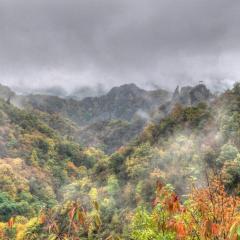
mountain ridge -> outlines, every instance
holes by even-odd
[[[73,135],[77,141],[81,142],[85,146],[103,147],[106,152],[110,153],[132,140],[143,130],[145,125],[150,121],[159,121],[170,112],[176,103],[181,104],[185,106],[193,104],[193,96],[197,95],[194,104],[203,100],[208,101],[210,94],[208,89],[203,85],[199,85],[192,87],[184,87],[177,93],[173,94],[165,90],[160,89],[154,90],[146,90],[139,88],[135,83],[130,83],[115,87],[105,94],[98,97],[87,97],[82,100],[64,98],[57,96],[53,96],[37,94],[31,94],[26,96],[14,94],[9,88],[4,88],[5,92],[4,99],[10,101],[17,106],[32,111],[38,111],[49,114],[49,116],[57,115],[61,118],[63,123],[68,118],[73,124],[68,125],[71,130],[74,123],[75,132]],[[118,142],[114,139],[118,133]]]

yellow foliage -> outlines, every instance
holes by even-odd
[[[24,240],[25,233],[26,229],[26,224],[17,224],[16,227],[17,232],[16,236],[16,240]]]
[[[4,235],[4,231],[6,226],[6,223],[0,222],[0,239],[3,239]]]
[[[31,218],[26,224],[19,224],[16,226],[17,230],[16,240],[25,240],[27,239],[28,229],[32,228],[33,226],[34,228],[34,225],[38,224],[38,219],[37,217],[33,217],[35,218]]]
[[[89,195],[92,201],[96,201],[98,196],[98,192],[97,189],[93,187],[94,188],[91,188],[90,192],[89,190]]]
[[[88,156],[93,157],[97,159],[100,159],[104,157],[106,155],[99,149],[94,148],[92,147],[88,147],[90,148],[86,148],[84,151],[84,155],[85,154]]]
[[[22,216],[16,216],[15,219],[15,224],[25,224],[29,221],[28,220],[26,217]]]
[[[52,139],[48,139],[47,141],[48,145],[48,154],[50,157],[54,157],[55,153],[55,144],[53,140]]]

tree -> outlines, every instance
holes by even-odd
[[[119,185],[118,180],[115,175],[112,175],[108,177],[107,184],[107,189],[110,196],[117,196],[115,195],[119,192],[120,188]]]
[[[28,215],[30,211],[30,207],[28,203],[24,201],[17,202],[11,199],[11,197],[6,193],[2,192],[1,194],[0,192],[0,221],[8,221],[12,216],[21,215],[27,216]]]
[[[226,144],[221,147],[221,151],[219,156],[216,161],[217,161],[218,164],[222,165],[227,161],[232,161],[236,158],[238,153],[238,149],[233,145],[229,144]]]
[[[131,234],[132,239],[140,239],[144,240],[159,239],[201,239],[208,240],[217,239],[215,240],[229,239],[234,240],[240,238],[240,214],[239,210],[240,204],[240,198],[236,196],[232,196],[227,194],[221,181],[217,179],[212,179],[205,188],[193,188],[192,192],[184,204],[181,204],[179,198],[169,186],[161,184],[161,182],[157,182],[156,197],[152,203],[153,209],[151,213],[148,212],[144,209],[138,209],[133,219]]]
[[[36,149],[33,149],[31,155],[30,160],[30,164],[36,167],[37,166],[38,166],[39,161],[37,151]]]

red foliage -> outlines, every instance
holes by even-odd
[[[221,181],[213,179],[206,188],[198,189],[194,188],[189,198],[189,202],[185,207],[181,204],[178,196],[172,191],[165,187],[159,181],[157,184],[156,198],[152,202],[153,207],[156,207],[159,203],[167,213],[168,218],[164,218],[166,222],[161,226],[167,226],[167,229],[176,233],[177,239],[186,239],[187,237],[190,239],[201,239],[210,240],[214,239],[219,240],[233,240],[237,239],[237,230],[240,226],[240,214],[239,210],[240,204],[240,197],[229,195],[227,194]]]

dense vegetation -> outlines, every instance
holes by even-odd
[[[160,121],[148,124],[138,138],[109,155],[99,149],[80,146],[71,136],[76,127],[72,122],[57,115],[36,111],[21,110],[2,100],[0,102],[0,231],[1,239],[33,240],[42,239],[130,239],[134,240],[173,239],[237,239],[240,234],[240,201],[239,197],[240,191],[240,84],[236,84],[234,88],[215,98],[212,102],[186,107],[176,104],[169,115]]]

